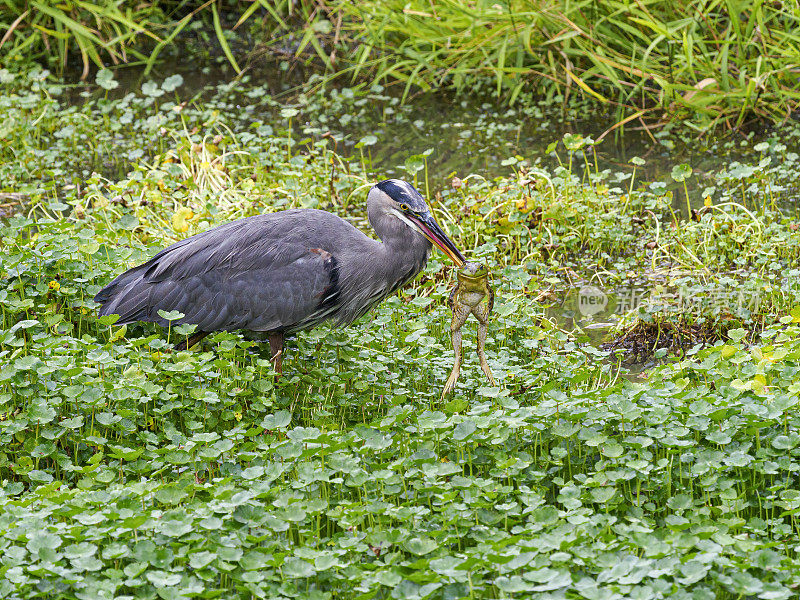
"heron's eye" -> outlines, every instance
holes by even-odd
[[[410,208],[407,204],[403,203],[400,205],[400,209],[405,212],[407,212],[411,209]]]

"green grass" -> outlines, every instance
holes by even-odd
[[[359,158],[344,160],[320,136],[301,145],[288,129],[290,117],[313,124],[339,113],[362,118],[365,104],[391,105],[391,98],[309,96],[300,116],[247,84],[220,87],[183,106],[179,80],[160,81],[115,101],[100,97],[80,107],[61,104],[62,87],[35,73],[10,78],[0,95],[0,118],[8,144],[0,149],[0,192],[27,196],[22,213],[0,224],[0,594],[12,598],[440,598],[559,597],[791,598],[800,582],[796,451],[800,445],[797,403],[800,337],[798,299],[794,267],[800,247],[793,216],[772,209],[774,194],[792,183],[798,158],[785,145],[797,132],[771,138],[753,164],[733,165],[704,192],[715,207],[696,221],[675,220],[671,195],[661,186],[636,185],[613,173],[597,173],[585,140],[566,137],[556,149],[564,166],[546,170],[509,159],[510,176],[489,182],[474,176],[433,203],[437,218],[462,248],[492,265],[498,295],[486,352],[499,385],[487,386],[474,355],[475,321],[465,327],[465,365],[455,394],[442,404],[438,398],[451,366],[446,301],[453,275],[438,256],[415,283],[349,329],[308,331],[289,343],[283,378],[276,382],[266,352],[235,334],[218,334],[198,352],[166,352],[184,330],[141,325],[119,328],[95,316],[94,293],[113,276],[171,241],[239,216],[290,207],[325,207],[364,227],[363,205],[368,182]],[[686,356],[634,383],[618,370],[617,360],[546,321],[536,295],[548,287],[561,289],[592,272],[606,284],[634,276],[673,278],[695,290],[722,285],[737,272],[750,286],[772,285],[770,300],[756,315],[726,314],[727,335],[711,348],[690,348]],[[713,306],[700,302],[689,316],[706,319]],[[640,317],[669,314],[676,307],[664,306]],[[232,110],[246,97],[250,110]]]
[[[109,63],[114,65],[147,60],[144,40],[148,39],[151,44],[160,39],[154,31],[165,18],[157,2],[114,2],[107,0],[94,2],[81,0],[55,3],[51,0],[3,0],[0,4],[0,50],[9,61],[22,63],[35,57],[50,63],[61,73],[65,70],[71,58],[79,60],[82,66],[82,80],[89,75],[91,65],[100,68]]]
[[[572,94],[582,95],[617,112],[619,124],[631,122],[656,128],[665,122],[680,121],[701,131],[716,127],[734,128],[753,115],[781,122],[799,105],[797,64],[800,53],[797,13],[785,4],[699,0],[667,4],[655,1],[567,2],[546,3],[535,0],[496,3],[486,0],[470,3],[452,0],[444,1],[334,3],[345,16],[345,27],[358,47],[351,68],[354,74],[365,72],[378,79],[399,81],[408,91],[448,87],[473,92],[478,86],[510,102],[535,94],[567,98]]]
[[[724,0],[694,0],[666,4],[657,0],[567,1],[512,0],[507,2],[448,0],[432,3],[426,0],[279,2],[205,2],[189,7],[183,2],[65,2],[4,0],[0,4],[0,50],[13,61],[42,60],[62,71],[72,56],[80,60],[84,80],[93,68],[124,64],[146,64],[149,73],[165,50],[179,52],[184,39],[197,34],[239,73],[257,65],[249,60],[265,47],[284,57],[318,61],[329,77],[348,77],[354,82],[387,82],[400,88],[404,99],[419,91],[446,89],[493,94],[507,105],[542,97],[567,102],[571,96],[581,96],[616,115],[617,126],[657,129],[668,123],[680,123],[700,133],[714,129],[734,130],[755,119],[783,123],[799,108],[800,97],[797,65],[800,60],[799,18],[791,3]]]

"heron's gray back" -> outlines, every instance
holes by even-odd
[[[99,314],[120,314],[119,325],[140,320],[168,324],[157,312],[177,310],[185,315],[178,323],[194,323],[200,331],[247,329],[255,331],[291,331],[311,327],[328,318],[341,325],[349,323],[419,272],[424,266],[428,247],[410,245],[402,252],[389,252],[385,245],[370,238],[342,219],[328,212],[310,209],[298,209],[246,218],[223,225],[173,244],[142,265],[123,273],[97,294],[95,300],[103,304]]]

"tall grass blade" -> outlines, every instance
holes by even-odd
[[[241,70],[234,56],[226,39],[221,25],[219,13],[216,2],[211,3],[214,28],[219,42],[226,57],[236,72],[241,74]]]

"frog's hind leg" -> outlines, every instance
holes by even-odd
[[[462,361],[462,336],[461,329],[466,321],[470,313],[470,307],[463,305],[459,306],[453,306],[453,316],[450,329],[455,358],[453,368],[448,378],[442,393],[442,398],[453,390],[460,373],[460,369]]]
[[[484,350],[486,336],[487,334],[488,319],[491,308],[490,303],[483,303],[473,310],[473,311],[479,323],[478,327],[477,346],[477,352],[482,370],[492,385],[496,384],[495,380],[487,361]]]

